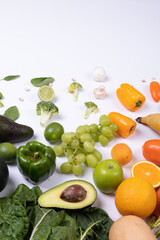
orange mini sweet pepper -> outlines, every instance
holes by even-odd
[[[117,112],[112,112],[108,114],[109,119],[110,117],[111,122],[116,124],[118,126],[118,130],[115,132],[124,138],[126,138],[133,133],[135,129],[137,124],[136,123],[135,121],[128,117]]]
[[[159,102],[160,98],[160,84],[156,81],[152,81],[150,84],[150,88],[149,86],[150,90],[150,93],[152,98],[155,102]]]
[[[120,101],[128,110],[133,111],[133,112],[138,110],[138,109],[142,107],[145,101],[145,96],[132,86],[131,85],[127,83],[124,83],[120,85],[120,89],[119,87],[116,92],[117,96]]]

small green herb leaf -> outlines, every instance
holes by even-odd
[[[45,85],[49,85],[51,83],[55,81],[55,79],[51,77],[40,77],[42,78],[37,78],[31,79],[32,86],[33,85],[36,87],[40,87]]]
[[[17,107],[15,106],[11,106],[13,107],[8,108],[4,113],[3,115],[13,120],[14,121],[19,118],[19,111]]]
[[[8,81],[13,80],[20,77],[20,75],[10,75],[5,77],[1,80],[5,80]]]
[[[2,108],[4,106],[2,102],[0,100],[0,108]]]

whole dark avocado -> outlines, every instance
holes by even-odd
[[[47,191],[42,194],[38,199],[38,204],[42,207],[52,207],[64,209],[81,209],[91,205],[94,203],[97,197],[97,193],[95,187],[90,183],[86,181],[82,180],[70,180],[72,181],[67,181],[54,187]]]
[[[25,141],[31,138],[34,134],[34,132],[32,128],[26,125],[24,125],[17,123],[10,119],[2,115],[0,115],[0,143],[4,142],[8,142],[13,143]]]
[[[9,176],[9,172],[8,167],[5,161],[1,159],[0,160],[0,192],[6,187],[8,180]]]

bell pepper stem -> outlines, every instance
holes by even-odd
[[[142,102],[143,101],[139,101],[136,103],[136,107],[137,107],[141,106]]]
[[[36,160],[41,158],[41,153],[39,152],[34,152],[34,154],[33,158]]]

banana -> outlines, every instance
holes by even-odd
[[[144,124],[148,126],[154,130],[158,133],[160,134],[160,113],[154,113],[156,114],[151,114],[147,116],[143,117],[139,117],[135,120],[139,123]]]

